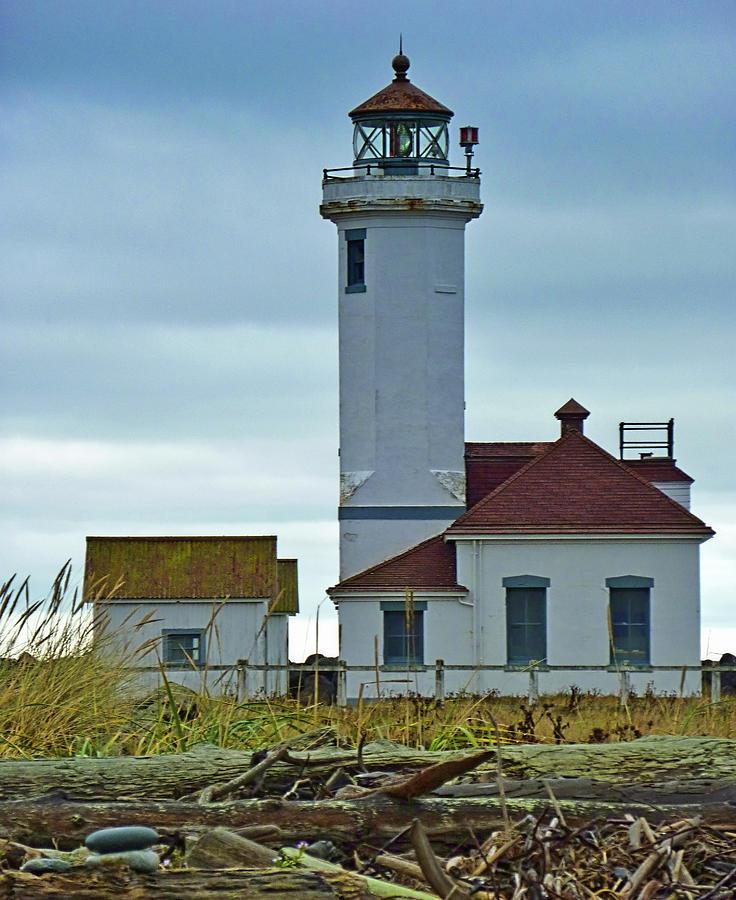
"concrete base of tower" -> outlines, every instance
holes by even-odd
[[[343,507],[339,508],[340,530],[340,581],[364,571],[413,547],[422,541],[441,533],[465,511],[465,505],[450,506],[394,507]]]

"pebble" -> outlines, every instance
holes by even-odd
[[[343,855],[340,850],[336,847],[334,843],[328,840],[319,840],[307,846],[305,852],[310,856],[327,861],[339,861]]]
[[[27,860],[20,868],[20,872],[28,872],[32,874],[40,875],[51,872],[61,872],[66,871],[71,868],[70,863],[61,859],[40,857]]]
[[[144,850],[159,842],[160,838],[157,832],[150,828],[142,826],[125,826],[107,828],[95,831],[85,838],[85,846],[96,854],[105,854],[120,853],[128,851]]]
[[[159,856],[155,851],[148,849],[138,849],[115,853],[107,853],[101,854],[92,852],[85,861],[85,865],[90,868],[97,868],[101,866],[114,865],[121,862],[135,871],[143,873],[152,873],[158,870],[160,862]]]

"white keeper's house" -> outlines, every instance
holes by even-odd
[[[299,612],[297,560],[277,558],[277,536],[175,536],[87,537],[84,589],[84,601],[94,605],[96,636],[109,635],[124,654],[136,653],[131,662],[139,670],[136,681],[140,688],[152,688],[161,683],[161,671],[172,681],[194,690],[219,694],[237,689],[237,661],[247,658],[250,664],[287,666],[288,660],[288,618]],[[285,693],[288,686],[286,671],[255,670],[252,691]]]
[[[378,666],[404,674],[384,688],[430,694],[434,689],[434,661],[467,668],[446,673],[447,691],[526,693],[533,667],[543,694],[577,687],[615,693],[619,669],[630,668],[634,690],[699,692],[700,673],[658,669],[700,663],[699,545],[714,532],[688,510],[691,479],[674,462],[671,420],[664,443],[652,438],[640,459],[625,459],[625,449],[644,445],[624,438],[645,423],[622,423],[619,460],[583,435],[587,410],[572,398],[555,413],[561,424],[558,439],[536,443],[464,443],[464,228],[482,212],[479,171],[470,165],[478,129],[460,129],[467,164],[458,170],[449,165],[448,123],[454,113],[408,81],[409,60],[401,53],[393,59],[394,81],[349,113],[354,123],[353,166],[324,172],[322,215],[337,225],[339,270],[340,456],[340,582],[328,591],[340,614],[340,656],[351,666]],[[349,672],[347,697],[375,693],[375,682],[367,672]]]

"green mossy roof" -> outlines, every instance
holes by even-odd
[[[262,598],[275,601],[279,593],[279,579],[286,588],[283,601],[288,608],[282,608],[279,601],[279,612],[298,611],[296,561],[286,560],[284,569],[276,557],[276,536],[249,536],[245,537],[88,537],[83,598],[91,600],[100,593],[100,580],[105,578],[108,592],[119,580],[123,583],[114,595],[115,599],[189,599]]]
[[[271,606],[271,611],[292,614],[299,613],[298,586],[297,559],[278,559],[279,594]]]

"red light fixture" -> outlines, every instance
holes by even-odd
[[[468,126],[460,127],[460,146],[467,149],[471,148],[479,143],[478,136],[478,127]],[[470,152],[472,153],[472,148]]]
[[[466,171],[467,175],[471,175],[471,161],[473,154],[473,147],[479,143],[478,136],[478,127],[470,126],[464,126],[460,128],[460,146],[464,148],[466,159]]]

